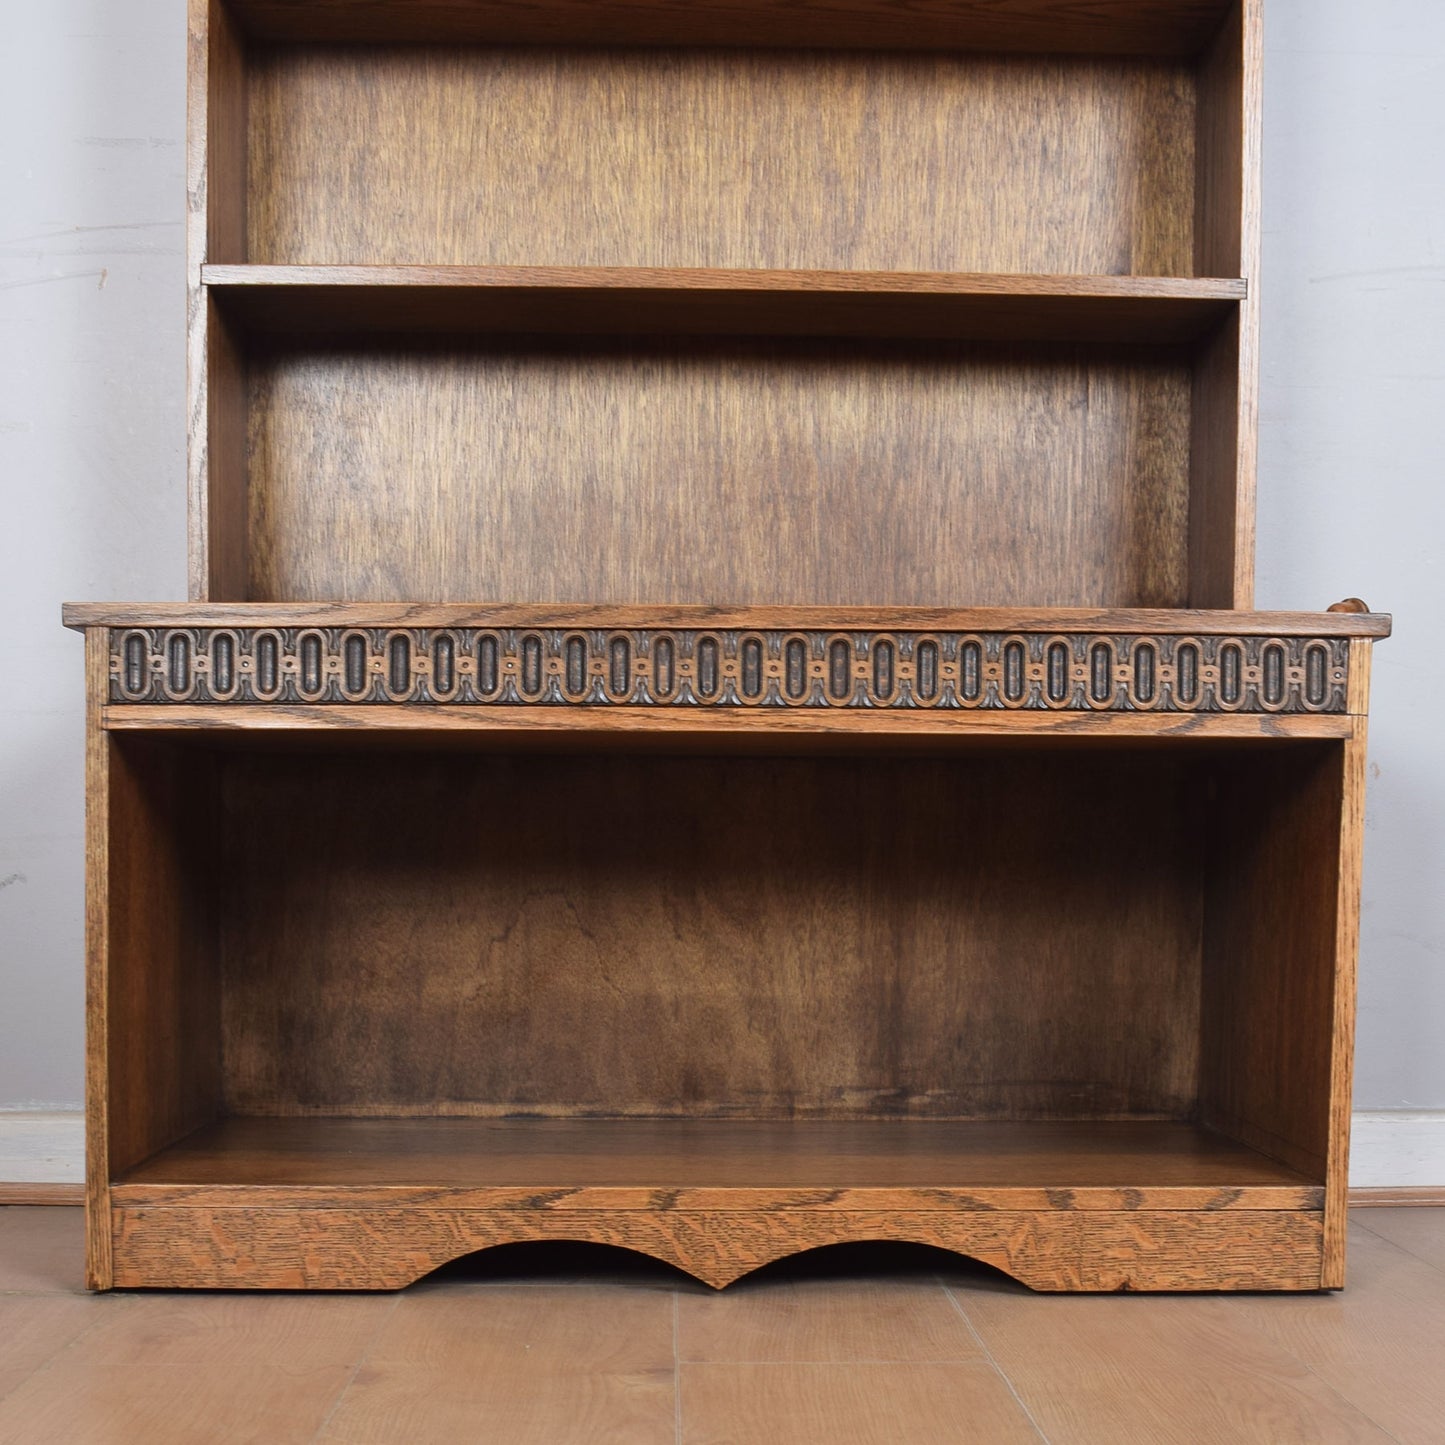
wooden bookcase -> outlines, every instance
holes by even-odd
[[[717,1285],[788,1252],[855,1239],[923,1240],[981,1258],[1044,1290],[1311,1289],[1341,1286],[1369,651],[1389,622],[1354,603],[1320,614],[1252,611],[1260,11],[1256,0],[728,0],[191,0],[191,601],[67,608],[87,638],[89,726],[89,1280],[94,1287],[396,1288],[466,1251],[522,1239],[594,1240],[649,1252]]]

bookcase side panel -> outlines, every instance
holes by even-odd
[[[109,1290],[113,1283],[110,1183],[110,1082],[107,1009],[109,989],[109,914],[110,764],[114,743],[102,725],[102,712],[109,689],[109,628],[91,627],[85,634],[86,738],[86,785],[85,852],[86,886],[85,1149],[86,1283],[92,1289]]]
[[[246,261],[247,60],[244,43],[222,0],[190,0],[188,60],[188,210],[187,253],[188,521],[189,596],[194,600],[243,600],[245,596],[245,509],[244,391],[239,354],[201,279],[204,264],[237,263]]]
[[[1342,800],[1339,837],[1338,900],[1336,912],[1336,963],[1332,1018],[1331,1083],[1324,1230],[1324,1259],[1321,1283],[1324,1288],[1341,1289],[1347,1280],[1345,1265],[1357,1002],[1357,986],[1367,767],[1367,713],[1372,646],[1358,641],[1352,645],[1352,702],[1359,712],[1355,735],[1344,745],[1341,766]]]
[[[1342,844],[1353,828],[1346,804],[1346,782],[1356,741],[1304,745],[1284,756],[1239,759],[1220,771],[1206,887],[1201,1120],[1324,1183],[1336,1153],[1333,1144],[1334,1106],[1343,1075],[1337,1063],[1336,1032],[1347,1025],[1336,1002],[1348,967],[1339,950],[1344,912],[1358,906],[1341,864]]]
[[[211,833],[215,805],[211,759],[200,750],[169,747],[150,739],[108,737],[105,857],[92,862],[106,871],[104,1008],[92,1014],[92,1045],[104,1062],[108,1140],[104,1165],[110,1178],[217,1116],[220,1099],[219,1005]]]
[[[1253,606],[1257,450],[1260,215],[1260,138],[1262,99],[1262,15],[1259,0],[1241,0],[1199,66],[1194,272],[1200,276],[1241,277],[1249,288],[1236,317],[1219,331],[1196,372],[1191,453],[1191,607],[1246,608]]]

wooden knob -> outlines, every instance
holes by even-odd
[[[1328,611],[1332,613],[1352,613],[1357,614],[1368,613],[1370,610],[1367,604],[1361,599],[1351,597],[1338,602],[1329,607]]]

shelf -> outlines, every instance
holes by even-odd
[[[960,737],[1345,737],[1353,735],[1351,640],[1383,636],[1390,619],[1365,612],[1269,613],[1131,610],[777,608],[160,604],[70,607],[67,624],[104,630],[109,691],[102,724],[111,729],[340,730],[465,731],[512,741],[573,733],[595,738],[674,734],[686,746],[761,738],[891,740]]]
[[[830,1244],[885,1238],[942,1246],[995,1265],[1038,1290],[1313,1289],[1319,1287],[1323,1187],[1243,1146],[1184,1122],[1012,1123],[857,1121],[230,1118],[160,1152],[110,1186],[117,1286],[395,1289],[475,1249],[530,1240],[578,1240],[625,1247],[662,1259],[718,1287],[782,1255]]]
[[[607,630],[655,627],[688,629],[873,631],[900,628],[912,631],[1161,633],[1181,636],[1204,633],[1265,637],[1382,638],[1391,632],[1390,616],[1354,607],[1338,611],[1257,611],[1200,609],[974,607],[970,608],[651,605],[355,602],[295,603],[161,602],[157,603],[74,603],[63,606],[63,624],[71,628],[242,627],[473,627]]]
[[[1191,341],[1221,324],[1246,297],[1246,282],[1238,279],[879,272],[536,267],[208,265],[201,278],[242,332],[270,336],[403,334],[439,336],[510,333],[850,336],[876,338],[1160,344]]]
[[[309,1204],[393,1203],[424,1198],[434,1206],[536,1209],[781,1209],[818,1207],[823,1191],[834,1208],[1088,1211],[1150,1208],[1318,1210],[1323,1189],[1303,1176],[1221,1135],[1175,1122],[1013,1123],[891,1120],[774,1122],[730,1119],[236,1118],[208,1126],[129,1171],[112,1187],[116,1202],[135,1207],[183,1202],[197,1209],[260,1202],[278,1191],[305,1190]]]
[[[348,0],[233,0],[226,6],[244,33],[256,39],[279,41],[387,41],[530,44],[568,42],[581,45],[723,45],[925,49],[1118,54],[1194,54],[1204,48],[1230,12],[1228,0],[1093,0],[1086,6],[1054,0],[913,0],[901,22],[896,5],[880,0],[862,4],[812,3],[800,5],[784,0],[737,0],[733,3],[597,3],[593,0],[381,0],[360,6]]]

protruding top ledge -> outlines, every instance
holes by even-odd
[[[718,629],[757,631],[842,631],[1086,633],[1284,637],[1386,637],[1393,624],[1389,614],[1357,612],[1236,611],[1195,609],[975,608],[654,605],[434,603],[169,603],[73,603],[63,606],[64,625],[79,630],[91,627],[215,627],[520,628],[597,630]]]

